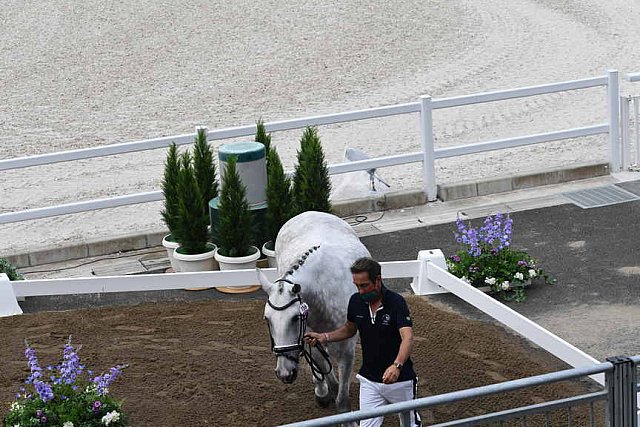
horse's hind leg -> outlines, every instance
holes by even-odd
[[[355,349],[355,337],[340,343],[336,359],[338,364],[339,372],[339,380],[336,398],[336,405],[338,413],[347,412],[351,410],[349,395],[351,376],[354,361]]]

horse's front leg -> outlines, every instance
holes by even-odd
[[[321,407],[326,407],[330,405],[336,395],[337,381],[333,369],[329,372],[331,365],[315,347],[312,347],[311,354],[314,365],[311,369],[314,386],[315,399]]]

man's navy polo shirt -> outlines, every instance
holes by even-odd
[[[396,358],[400,347],[401,339],[399,328],[406,327],[413,327],[406,302],[402,296],[388,289],[382,285],[382,307],[374,314],[375,318],[372,322],[369,306],[357,293],[351,296],[348,307],[347,320],[357,325],[360,336],[363,358],[362,367],[358,373],[371,381],[382,383],[382,377],[387,368],[392,365]],[[403,381],[415,379],[415,373],[412,366],[412,362],[410,358],[403,365],[398,381]]]

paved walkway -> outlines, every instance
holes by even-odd
[[[632,173],[622,173],[597,178],[512,192],[452,201],[431,203],[417,207],[347,218],[372,254],[381,261],[416,259],[419,250],[439,248],[447,255],[455,250],[452,221],[459,215],[465,218],[480,218],[496,212],[509,212],[514,220],[514,246],[526,250],[539,260],[542,267],[557,278],[559,284],[552,286],[537,284],[529,288],[527,302],[510,306],[598,359],[621,354],[640,354],[640,252],[637,243],[639,232],[640,202],[634,201],[589,209],[580,208],[571,202],[565,193],[614,184],[640,196],[640,175]],[[88,276],[163,271],[168,265],[164,248],[158,247],[118,254],[37,266],[22,270],[28,278]],[[198,292],[175,291],[29,298],[22,305],[25,312],[153,301],[179,300],[263,298],[262,291],[243,295],[227,295],[212,289]],[[427,297],[435,303],[479,320],[492,321],[472,307],[451,295]],[[409,279],[396,279],[388,283],[393,289],[410,292]]]

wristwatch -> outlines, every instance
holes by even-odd
[[[402,370],[403,366],[403,364],[398,362],[394,362],[394,366],[400,370]]]

